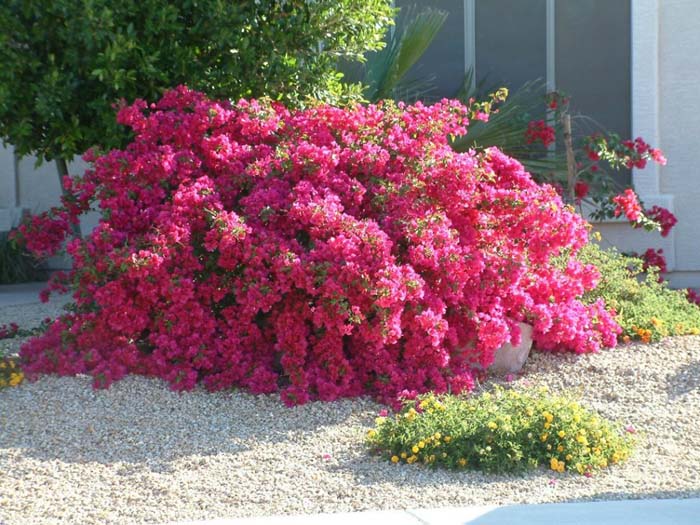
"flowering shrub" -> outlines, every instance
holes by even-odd
[[[546,147],[555,142],[556,138],[555,129],[544,122],[544,120],[530,121],[525,135],[526,144],[532,144],[537,142],[541,142]]]
[[[558,472],[572,471],[587,475],[629,458],[634,440],[631,435],[584,408],[573,397],[549,395],[546,389],[508,390],[498,388],[492,393],[486,392],[469,398],[447,395],[437,396],[430,394],[406,401],[396,416],[381,415],[375,420],[376,428],[368,430],[367,445],[394,463],[418,463],[457,469],[465,468],[495,472],[509,472],[542,465]]]
[[[55,279],[52,287],[74,287],[77,310],[54,321],[45,334],[22,347],[25,373],[93,374],[96,386],[105,386],[131,372],[161,377],[177,389],[190,389],[200,380],[211,390],[240,386],[255,392],[280,391],[288,404],[369,393],[388,400],[404,389],[460,392],[471,387],[473,365],[489,366],[496,350],[506,341],[519,342],[518,321],[534,324],[534,340],[541,349],[592,352],[615,343],[619,328],[601,301],[586,305],[577,298],[597,284],[596,270],[572,258],[562,268],[550,260],[563,253],[574,253],[587,242],[586,222],[562,202],[552,186],[536,184],[517,161],[492,148],[480,154],[453,152],[447,136],[466,133],[468,108],[448,100],[429,107],[386,104],[345,109],[322,106],[292,112],[277,104],[242,100],[236,105],[208,100],[205,96],[182,87],[169,92],[155,105],[139,101],[119,111],[119,121],[133,128],[136,137],[126,150],[85,157],[95,165],[82,179],[74,180],[63,209],[52,212],[62,229],[94,201],[104,212],[100,223],[89,237],[68,244],[75,266],[69,275]],[[49,217],[42,216],[23,226],[20,234],[35,252],[50,253],[60,244]]]
[[[663,249],[658,249],[648,248],[641,256],[641,258],[644,262],[643,267],[643,271],[646,271],[652,266],[656,267],[660,273],[667,273],[667,263],[664,255],[663,254]]]
[[[46,317],[39,325],[29,329],[20,328],[18,324],[14,322],[0,325],[0,340],[7,339],[12,339],[18,337],[27,337],[40,334],[46,331],[46,330],[51,324],[51,318]]]
[[[10,339],[18,336],[20,332],[19,324],[18,326],[15,322],[7,324],[0,325],[0,340],[5,339]]]
[[[24,375],[19,366],[16,358],[10,357],[0,356],[0,389],[7,387],[13,387],[18,385],[24,380]]]
[[[659,266],[664,265],[663,255],[650,249],[645,255],[646,261],[638,258],[623,255],[613,249],[604,250],[596,245],[592,244],[583,248],[577,256],[582,262],[596,266],[600,272],[600,278],[597,287],[584,295],[584,302],[597,302],[602,300],[618,313],[616,320],[622,328],[621,338],[624,343],[636,339],[646,343],[659,340],[663,337],[677,335],[700,335],[700,307],[692,302],[686,290],[678,291],[668,288],[668,283],[659,278]]]

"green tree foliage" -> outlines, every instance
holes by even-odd
[[[169,2],[150,0],[2,0],[0,8],[0,137],[13,145],[19,155],[33,153],[45,159],[69,159],[94,145],[113,147],[122,145],[126,132],[115,124],[113,105],[122,99],[132,102],[136,97],[156,101],[165,89],[182,83],[218,98],[258,97],[267,95],[291,105],[302,105],[311,98],[335,104],[361,98],[360,85],[346,84],[336,69],[337,60],[361,61],[366,51],[382,49],[384,32],[391,23],[394,12],[388,0],[180,0]]]

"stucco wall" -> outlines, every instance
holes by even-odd
[[[668,157],[668,164],[660,171],[660,192],[673,195],[675,208],[679,220],[675,233],[675,271],[685,273],[700,272],[700,171],[698,167],[698,154],[700,150],[700,98],[697,93],[700,86],[700,7],[696,0],[663,0],[661,4],[659,51],[659,128],[662,148]]]
[[[22,212],[39,213],[59,204],[60,198],[60,187],[55,163],[51,162],[36,166],[36,157],[26,157],[19,159],[15,159],[12,147],[0,147],[0,230],[4,231],[18,224],[21,217]],[[81,228],[84,233],[90,232],[99,221],[99,213],[91,212],[81,218]],[[88,165],[79,159],[69,164],[69,174],[82,174]],[[69,266],[68,260],[63,257],[54,257],[49,262],[50,266],[56,269],[63,269]]]
[[[647,169],[633,172],[633,184],[647,206],[657,204],[672,210],[679,222],[667,238],[641,231],[632,231],[620,224],[609,223],[596,226],[605,238],[604,243],[614,244],[623,250],[641,252],[650,247],[663,249],[670,269],[669,279],[675,287],[700,287],[700,176],[696,158],[700,147],[700,98],[697,93],[700,82],[700,13],[697,0],[633,0],[632,5],[632,124],[633,136],[641,136],[664,151],[668,160],[667,166],[648,165]]]

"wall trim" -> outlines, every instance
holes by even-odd
[[[631,106],[632,120],[631,125],[633,137],[640,136],[656,147],[660,147],[659,116],[659,26],[660,4],[659,0],[631,0]],[[633,169],[632,178],[634,187],[642,198],[660,195],[660,167],[655,163],[649,163],[644,170]]]
[[[465,77],[471,70],[471,88],[473,89],[476,84],[476,24],[475,20],[476,16],[476,9],[475,0],[463,0],[464,22],[464,73]]]

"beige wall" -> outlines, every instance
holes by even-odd
[[[672,210],[679,222],[667,238],[641,231],[633,231],[621,224],[609,223],[596,225],[607,243],[613,244],[625,251],[642,252],[650,247],[663,249],[670,269],[669,279],[675,287],[700,287],[700,171],[697,157],[700,150],[700,33],[700,4],[695,0],[632,0],[632,121],[633,136],[641,136],[653,145],[661,148],[668,159],[667,165],[662,167],[651,165],[644,170],[633,172],[633,181],[635,188],[647,206],[657,204]]]
[[[26,157],[19,159],[15,159],[12,147],[0,147],[0,231],[6,231],[17,225],[23,212],[38,213],[45,211],[60,203],[60,187],[55,163],[51,162],[36,166],[36,157]],[[91,231],[99,219],[99,213],[92,212],[81,218],[81,228],[84,233]],[[69,174],[82,174],[88,165],[79,159],[69,165]],[[50,265],[58,269],[68,267],[68,261],[62,257],[50,259]],[[18,196],[20,205],[15,202]]]

